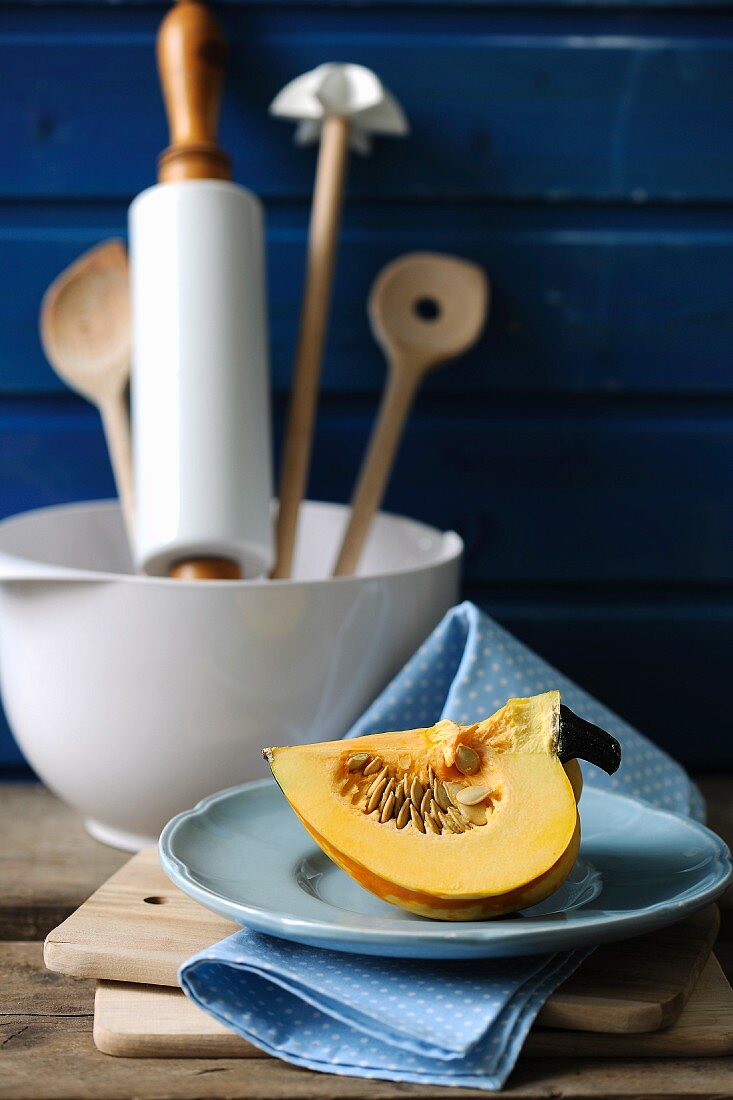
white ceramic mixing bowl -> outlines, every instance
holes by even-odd
[[[358,576],[327,580],[346,519],[345,507],[311,502],[303,510],[294,580],[284,581],[189,582],[133,575],[118,505],[104,502],[44,509],[0,522],[0,678],[7,717],[22,751],[45,784],[84,815],[90,833],[108,843],[131,851],[152,842],[169,818],[213,791],[264,775],[261,746],[338,738],[397,671],[457,598],[462,544],[458,537],[406,519],[380,514],[375,522]]]

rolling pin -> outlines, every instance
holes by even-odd
[[[216,142],[226,46],[219,25],[201,0],[179,0],[161,23],[157,44],[159,72],[170,130],[170,146],[159,156],[158,184],[141,193],[131,204],[129,218],[132,304],[132,407],[135,460],[137,565],[148,574],[186,579],[234,579],[268,574],[274,555],[271,515],[271,452],[262,209],[256,196],[231,181],[230,160]]]

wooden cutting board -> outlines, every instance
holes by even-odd
[[[97,985],[94,1020],[94,1042],[103,1053],[126,1057],[223,1058],[268,1056],[205,1013],[174,988],[101,981]],[[716,959],[711,956],[678,1019],[667,1029],[650,1034],[609,1035],[571,1032],[534,1027],[525,1044],[523,1055],[530,1057],[704,1057],[733,1054],[733,993]]]
[[[78,910],[48,935],[43,954],[49,970],[81,977],[160,986],[177,986],[177,969],[185,959],[237,930],[238,926],[200,906],[175,887],[160,869],[154,847],[137,854],[104,884]],[[719,925],[718,910],[713,906],[684,921],[652,934],[599,948],[544,1006],[539,1021],[543,1026],[606,1033],[638,1033],[666,1027],[677,1018],[711,953]]]

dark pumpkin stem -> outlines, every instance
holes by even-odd
[[[558,737],[557,742],[557,754],[562,763],[578,758],[586,760],[602,769],[610,775],[618,770],[621,760],[621,747],[618,741],[609,733],[576,715],[566,705],[561,705]]]

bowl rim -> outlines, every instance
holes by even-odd
[[[147,575],[93,570],[53,564],[19,556],[3,549],[1,544],[4,531],[48,513],[73,512],[108,512],[120,510],[119,502],[113,498],[41,506],[0,519],[0,584],[34,581],[60,582],[107,583],[111,581],[147,585],[158,585],[201,590],[201,581]],[[264,575],[248,579],[207,581],[205,588],[252,589],[263,587],[316,587],[337,584],[343,586],[429,572],[460,562],[464,551],[464,542],[460,535],[451,529],[445,531],[419,520],[396,513],[380,510],[374,518],[410,525],[439,540],[440,550],[435,559],[428,562],[411,564],[402,568],[337,577],[272,579]],[[350,505],[327,501],[305,500],[304,505],[344,513]]]

